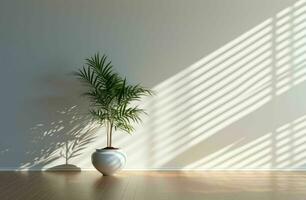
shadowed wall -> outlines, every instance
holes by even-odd
[[[306,2],[290,0],[250,1],[241,0],[225,1],[217,0],[193,1],[100,1],[96,0],[40,1],[3,0],[0,4],[0,36],[1,94],[0,169],[44,169],[65,163],[65,159],[61,152],[65,151],[65,145],[82,140],[70,162],[84,169],[91,169],[90,156],[94,149],[105,146],[104,130],[94,128],[85,115],[88,103],[79,96],[82,88],[69,73],[83,65],[84,59],[98,51],[108,54],[115,65],[115,69],[133,83],[140,83],[156,90],[156,96],[144,100],[143,106],[148,109],[149,116],[144,118],[144,124],[137,127],[136,133],[132,136],[119,133],[115,135],[114,144],[127,152],[128,156],[127,168],[132,169],[305,169],[306,165],[306,94],[305,69],[306,19]],[[92,134],[82,139],[81,134]]]

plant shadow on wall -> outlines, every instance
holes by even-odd
[[[36,124],[30,129],[29,140],[25,154],[25,161],[20,164],[20,169],[42,169],[51,171],[64,170],[69,170],[80,171],[79,167],[72,164],[74,159],[78,158],[84,152],[85,148],[94,141],[98,130],[87,113],[78,106],[71,104],[76,102],[80,104],[77,99],[72,99],[73,96],[79,97],[78,93],[70,88],[75,88],[74,82],[70,82],[57,76],[53,76],[49,73],[49,80],[52,79],[52,81],[44,80],[48,87],[52,89],[54,93],[36,99],[35,108],[44,115],[44,120]]]
[[[150,132],[146,138],[150,146],[147,150],[151,157],[147,159],[148,167],[157,168],[220,169],[236,169],[273,168],[277,169],[290,168],[306,168],[306,97],[305,93],[306,87],[306,0],[296,2],[224,46],[154,88],[157,95],[147,102],[149,114],[144,131]],[[130,160],[135,162],[142,156],[142,152],[136,152]],[[128,153],[135,152],[136,145],[132,144],[127,147]],[[125,143],[131,144],[130,140]]]
[[[46,170],[80,170],[80,168],[74,165],[70,164],[71,159],[78,157],[87,146],[92,143],[96,136],[95,131],[91,128],[88,127],[90,120],[88,117],[81,116],[78,112],[77,106],[73,106],[57,112],[57,120],[50,123],[39,123],[31,129],[31,137],[32,138],[31,145],[32,149],[27,150],[26,157],[31,158],[29,162],[23,163],[20,169],[41,169],[51,164],[56,161],[56,163],[64,163],[53,167]]]

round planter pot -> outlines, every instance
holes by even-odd
[[[107,176],[112,175],[118,171],[123,168],[126,162],[126,157],[125,153],[119,150],[115,149],[97,149],[92,155],[92,163],[97,170],[102,173],[102,174]]]

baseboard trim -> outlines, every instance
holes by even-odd
[[[293,171],[299,171],[306,172],[306,169],[124,169],[121,171],[172,171],[193,172],[191,171],[197,172],[201,171],[206,172],[212,171],[212,172],[216,171],[221,171],[226,172],[226,171],[230,172],[239,171],[243,172],[243,171],[247,172],[248,171],[272,171],[276,172],[279,171],[284,171],[288,172]]]
[[[306,169],[180,169],[176,168],[160,169],[146,169],[140,168],[138,169],[124,169],[121,171],[127,172],[131,171],[132,172],[142,171],[151,172],[149,171],[156,172],[172,172],[170,171],[177,172],[219,172],[217,171],[224,172],[251,172],[251,171],[258,172],[306,172]],[[61,169],[57,170],[41,169],[24,169],[4,168],[0,168],[0,172],[48,172],[59,171],[68,172],[70,171],[73,172],[81,171],[80,170],[71,170]],[[93,168],[88,168],[84,169],[80,169],[83,171],[97,171]]]

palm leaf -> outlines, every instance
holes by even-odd
[[[93,56],[85,60],[85,65],[74,74],[85,84],[88,90],[82,94],[90,100],[91,106],[90,113],[94,120],[96,120],[102,125],[106,125],[106,123],[110,123],[115,129],[119,129],[129,133],[134,132],[133,122],[140,123],[141,121],[140,115],[146,112],[142,109],[131,105],[131,102],[140,101],[142,97],[152,95],[152,91],[139,85],[129,85],[126,78],[122,78],[118,73],[114,72],[112,63],[108,59],[106,55],[100,56],[98,53]]]

